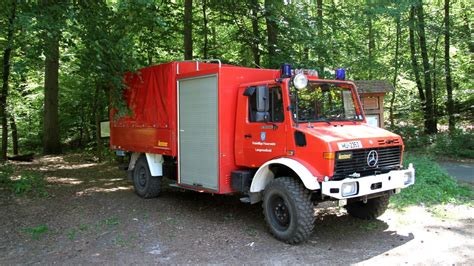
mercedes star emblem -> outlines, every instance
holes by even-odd
[[[367,159],[367,165],[370,167],[375,167],[377,165],[378,161],[378,154],[375,150],[371,150],[368,154]]]

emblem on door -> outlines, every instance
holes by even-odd
[[[265,141],[266,139],[266,132],[262,132],[261,131],[260,136],[261,141]]]

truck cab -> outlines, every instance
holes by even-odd
[[[340,206],[345,206],[351,215],[365,219],[377,218],[387,208],[389,196],[414,183],[415,173],[411,164],[407,170],[402,169],[403,142],[400,136],[383,129],[368,125],[354,83],[343,80],[323,80],[316,77],[300,73],[279,79],[244,84],[239,88],[236,122],[235,147],[235,156],[237,165],[250,168],[258,168],[252,180],[249,192],[249,201],[253,203],[262,200],[267,222],[271,224],[270,230],[278,238],[286,240],[291,225],[284,217],[299,217],[296,213],[291,214],[292,205],[297,205],[289,199],[297,186],[302,186],[296,191],[309,190],[308,196],[302,193],[301,197],[309,198],[313,204],[319,201],[330,200],[337,201]],[[272,192],[271,185],[282,177],[286,182],[275,185],[276,191]],[[292,184],[292,178],[302,182]],[[308,228],[311,222],[307,221]]]

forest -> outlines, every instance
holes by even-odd
[[[177,60],[216,58],[225,63],[256,68],[278,68],[281,63],[288,63],[299,68],[317,69],[321,78],[334,79],[334,69],[341,67],[347,68],[349,80],[387,80],[397,89],[385,97],[385,109],[388,128],[401,134],[408,146],[420,148],[438,143],[437,151],[473,158],[474,87],[473,64],[474,43],[472,37],[473,17],[472,12],[473,2],[465,0],[404,0],[400,1],[336,0],[86,0],[79,1],[51,0],[24,1],[20,0],[2,0],[0,4],[0,50],[2,54],[2,78],[1,101],[2,137],[1,160],[6,161],[8,157],[29,152],[48,154],[55,154],[77,149],[95,154],[99,159],[107,154],[107,143],[99,137],[99,122],[108,118],[109,99],[118,99],[123,92],[122,76],[127,71],[135,71],[142,67]]]

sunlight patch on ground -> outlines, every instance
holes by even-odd
[[[97,165],[94,163],[85,163],[83,164],[67,165],[62,165],[57,168],[59,169],[77,169],[91,167]]]
[[[63,156],[52,156],[48,155],[50,156],[45,156],[41,157],[41,162],[54,163],[64,163],[64,161]]]
[[[59,183],[66,184],[77,185],[82,183],[84,182],[75,178],[67,178],[57,177],[53,177],[49,176],[51,177],[46,177],[47,182],[52,183]]]
[[[128,186],[127,187],[123,186],[117,186],[119,187],[110,188],[106,188],[94,187],[88,188],[82,191],[77,192],[76,194],[77,196],[81,196],[94,193],[99,193],[104,192],[106,193],[119,191],[124,190],[129,190],[132,188]]]
[[[39,170],[43,171],[62,170],[75,170],[79,169],[92,167],[96,165],[95,163],[86,163],[84,164],[67,165],[63,165],[57,164],[55,165],[49,164],[39,167]]]
[[[472,235],[472,220],[474,217],[474,208],[463,205],[455,205],[448,204],[435,206],[431,210],[420,206],[414,206],[406,208],[403,212],[392,210],[388,210],[380,219],[387,222],[389,226],[387,230],[396,232],[397,235],[404,236],[413,237],[413,239],[403,244],[358,264],[361,265],[368,265],[387,264],[385,265],[416,264],[429,265],[434,264],[449,265],[461,262],[469,264],[469,255],[474,244],[474,238],[470,237],[470,240],[466,241],[466,235]],[[441,212],[446,213],[445,217],[436,212]],[[457,253],[457,257],[452,256],[453,253]]]

